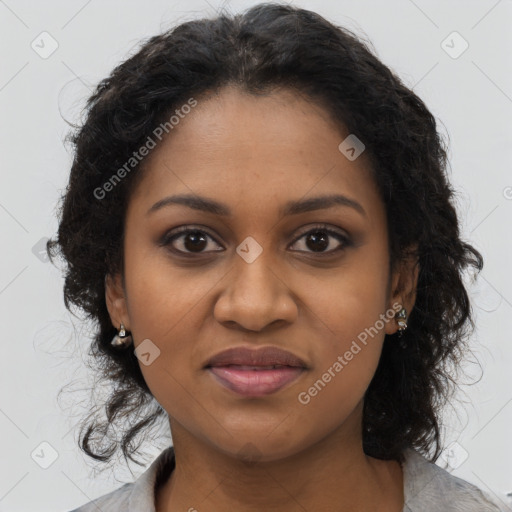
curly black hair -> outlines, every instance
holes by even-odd
[[[261,3],[237,15],[219,11],[214,18],[188,21],[144,41],[138,50],[100,82],[87,102],[85,119],[68,137],[75,150],[68,186],[60,199],[58,237],[48,241],[47,250],[51,260],[59,253],[66,262],[64,293],[65,307],[77,306],[97,325],[89,351],[103,380],[114,386],[104,405],[104,418],[90,412],[81,424],[79,447],[92,458],[107,463],[120,447],[126,461],[140,462],[134,456],[149,430],[165,412],[150,393],[133,350],[119,352],[109,344],[117,331],[112,324],[105,302],[105,275],[123,272],[123,236],[125,213],[131,192],[144,172],[143,159],[101,199],[97,192],[176,109],[190,100],[231,85],[253,95],[269,93],[278,88],[288,88],[323,106],[336,122],[364,142],[371,171],[387,210],[390,262],[394,269],[415,245],[419,266],[416,300],[404,338],[407,348],[403,350],[392,336],[386,335],[379,365],[364,397],[362,433],[364,453],[377,458],[402,460],[405,448],[415,448],[434,461],[441,453],[440,413],[457,385],[451,370],[460,366],[474,322],[463,273],[471,265],[477,274],[483,267],[483,256],[471,245],[461,240],[454,193],[447,177],[447,144],[437,130],[435,119],[422,100],[376,57],[369,44],[351,31],[331,23],[315,12],[279,3]]]

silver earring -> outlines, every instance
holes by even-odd
[[[406,328],[407,330],[407,313],[406,308],[402,307],[396,316],[398,325],[399,334],[403,334],[402,333]]]
[[[131,334],[127,334],[124,326],[121,322],[119,333],[114,336],[111,342],[111,345],[116,348],[126,348],[132,344],[133,340]]]
[[[398,325],[398,333],[400,339],[403,335],[403,331],[407,329],[408,325],[407,324],[407,313],[406,308],[402,307],[396,316]],[[405,348],[407,346],[406,345],[403,339],[402,340],[401,338],[400,343],[401,348]]]

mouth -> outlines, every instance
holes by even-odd
[[[232,391],[242,396],[249,397],[258,397],[275,393],[300,377],[308,368],[305,362],[293,353],[274,346],[269,346],[257,349],[242,346],[230,348],[213,356],[204,367],[214,379],[215,382]]]

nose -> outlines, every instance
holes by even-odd
[[[232,269],[226,277],[226,284],[215,304],[214,315],[217,321],[231,328],[236,327],[248,331],[261,331],[271,324],[291,323],[295,321],[298,315],[298,309],[292,291],[282,278],[275,264],[265,257],[265,251],[252,263],[248,263],[242,258],[237,255]]]

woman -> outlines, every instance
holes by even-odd
[[[76,152],[61,211],[58,238],[48,244],[50,255],[60,252],[68,264],[65,286],[66,305],[80,306],[98,325],[92,350],[101,373],[115,385],[105,406],[106,418],[84,422],[80,437],[81,448],[93,458],[107,463],[120,447],[125,458],[135,460],[136,440],[160,419],[168,421],[173,441],[137,480],[75,510],[122,511],[305,511],[499,511],[483,491],[433,464],[442,451],[439,428],[440,408],[454,386],[447,368],[460,361],[473,318],[462,276],[467,267],[482,270],[480,252],[461,240],[451,187],[446,177],[446,150],[428,108],[349,31],[335,26],[311,11],[275,4],[259,4],[242,15],[188,22],[148,40],[141,49],[102,81],[88,103],[88,116],[73,138]]]

